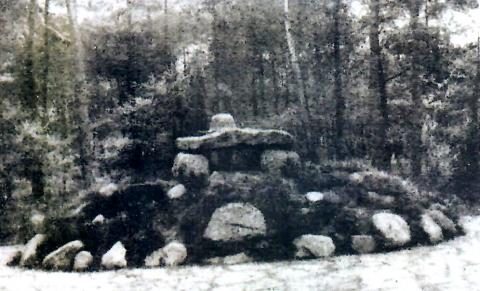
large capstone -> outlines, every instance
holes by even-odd
[[[42,234],[38,234],[28,241],[24,248],[22,252],[22,255],[20,261],[20,266],[32,266],[37,261],[38,257],[38,253],[37,249],[46,241],[46,235]]]
[[[298,175],[301,167],[300,159],[299,155],[295,152],[291,151],[277,150],[266,150],[261,157],[261,168],[265,171],[275,175],[282,175],[294,177]]]
[[[291,146],[293,143],[293,137],[288,132],[280,130],[269,130],[245,128],[225,128],[219,131],[215,131],[202,136],[188,137],[178,138],[175,143],[180,150],[189,151],[195,151],[208,150],[232,147],[241,145],[252,146]]]
[[[232,115],[228,113],[222,113],[212,116],[210,124],[210,131],[216,131],[228,128],[236,128],[236,124]]]
[[[372,220],[374,226],[383,236],[386,239],[388,244],[394,246],[401,246],[407,243],[411,240],[411,236],[410,229],[407,223],[401,216],[391,213],[381,212],[373,215]]]
[[[107,269],[122,268],[127,266],[126,255],[126,250],[122,243],[120,242],[116,242],[109,251],[102,256],[101,261],[101,265]]]
[[[174,164],[172,170],[173,175],[177,178],[185,183],[200,182],[204,183],[208,180],[209,174],[209,162],[204,156],[184,153],[178,153],[174,161]]]
[[[76,253],[85,246],[81,241],[77,240],[68,243],[47,255],[43,260],[42,265],[44,268],[58,270],[68,270],[72,266],[72,262]]]
[[[335,246],[332,239],[327,236],[307,234],[301,236],[294,240],[293,244],[294,244],[297,250],[295,256],[299,258],[310,257],[327,257],[333,254],[335,250]]]
[[[205,238],[215,241],[239,241],[249,237],[261,236],[266,234],[266,224],[263,214],[255,207],[248,203],[231,203],[215,210],[207,227],[204,233]]]

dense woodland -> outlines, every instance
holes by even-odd
[[[13,230],[20,231],[20,226],[7,223],[13,219],[27,220],[35,210],[62,215],[76,199],[106,183],[136,183],[168,178],[176,150],[173,143],[177,137],[197,134],[207,129],[210,116],[220,112],[230,112],[241,126],[285,129],[294,134],[297,142],[295,147],[305,161],[309,160],[320,164],[328,161],[362,159],[385,171],[390,171],[417,182],[424,187],[457,194],[464,199],[478,199],[479,153],[480,41],[456,47],[450,41],[451,27],[441,21],[443,14],[451,10],[468,10],[478,6],[477,0],[361,0],[364,14],[353,14],[350,0],[306,1],[199,0],[176,5],[178,1],[129,0],[102,22],[78,22],[78,11],[89,9],[87,1],[65,0],[2,0],[0,6],[0,206],[3,224],[12,226],[0,229],[0,240]],[[52,13],[52,7],[60,7],[65,13]]]

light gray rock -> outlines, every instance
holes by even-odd
[[[31,266],[37,261],[38,257],[37,248],[42,245],[45,241],[47,237],[43,234],[38,234],[28,241],[23,250],[19,265],[25,267]]]
[[[262,153],[261,160],[261,169],[267,172],[277,175],[296,176],[300,170],[301,166],[300,157],[297,153],[292,151],[276,150],[267,150]]]
[[[308,192],[305,196],[305,197],[309,202],[316,203],[321,201],[325,202],[334,203],[340,203],[341,199],[335,192],[331,191],[326,191],[328,192]]]
[[[102,196],[107,197],[111,196],[114,192],[118,191],[119,188],[118,187],[115,183],[110,183],[108,184],[103,186],[99,189],[98,193]]]
[[[324,199],[324,194],[321,192],[308,192],[305,196],[308,201],[313,203],[321,201]]]
[[[317,257],[327,257],[333,254],[335,250],[335,246],[332,239],[327,236],[306,234],[299,237],[295,239],[293,243],[297,250],[295,256],[299,258],[310,257],[310,256]]]
[[[170,189],[167,193],[167,196],[171,199],[177,199],[181,197],[185,194],[186,194],[187,190],[183,184],[178,184]]]
[[[439,210],[434,209],[436,210],[430,210],[427,212],[438,225],[443,229],[447,231],[452,233],[456,233],[457,229],[455,223],[442,212]]]
[[[185,246],[181,243],[177,242],[171,242],[165,246],[162,250],[163,250],[164,257],[163,255],[163,261],[166,266],[174,266],[182,264],[186,259],[187,257],[187,250]]]
[[[162,248],[153,252],[146,257],[144,261],[144,265],[147,267],[156,267],[161,265],[163,256],[164,256],[163,250]]]
[[[390,213],[382,212],[373,215],[372,220],[374,226],[383,236],[387,240],[390,245],[395,246],[401,246],[407,243],[411,240],[411,236],[410,229],[407,223],[401,216]]]
[[[68,243],[47,255],[42,262],[42,265],[44,268],[58,270],[68,270],[72,266],[72,262],[75,255],[78,251],[84,247],[84,245],[80,240],[76,240]]]
[[[369,235],[353,235],[352,238],[352,249],[361,254],[366,253],[370,253],[374,251],[376,247],[376,245],[375,241],[373,237]]]
[[[426,213],[425,213],[421,215],[420,225],[423,230],[428,236],[430,241],[434,243],[435,242],[441,241],[443,238],[442,228],[438,225],[430,215]]]
[[[213,116],[212,116],[209,129],[211,131],[216,131],[221,130],[227,128],[237,128],[236,124],[232,115],[228,113],[221,113]]]
[[[240,145],[257,146],[267,146],[278,145],[289,146],[293,144],[293,137],[287,132],[280,130],[268,130],[245,128],[224,128],[221,130],[212,132],[202,136],[177,138],[176,143],[177,147],[181,150],[188,151],[207,150],[231,147]]]
[[[126,251],[127,251],[121,242],[116,242],[109,251],[102,256],[101,261],[101,265],[107,269],[119,268],[123,268],[127,266],[126,255]]]
[[[248,203],[230,203],[215,210],[207,227],[204,234],[205,238],[215,241],[239,241],[247,237],[252,237],[265,235],[267,230],[263,214],[255,207]]]
[[[174,177],[181,179],[188,182],[193,179],[202,181],[203,180],[207,181],[209,176],[209,163],[206,157],[202,155],[197,155],[184,153],[180,153],[175,157],[174,164],[172,170]]]
[[[232,265],[253,262],[253,260],[254,259],[242,252],[237,254],[223,257],[217,257],[211,258],[206,260],[206,262],[210,264],[221,265]]]
[[[105,223],[105,217],[101,214],[97,215],[92,221],[92,224],[97,225],[101,225]]]
[[[146,257],[144,262],[146,267],[154,267],[162,265],[171,266],[176,266],[182,264],[186,259],[188,254],[186,248],[183,244],[179,242],[173,241],[168,244],[162,248],[158,250],[153,252],[148,256]]]
[[[93,262],[93,257],[91,253],[87,251],[81,251],[75,256],[74,261],[73,270],[76,271],[84,271],[88,269],[91,265]]]

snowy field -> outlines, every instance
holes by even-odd
[[[13,290],[17,291],[30,290],[103,290],[220,290],[358,290],[449,290],[456,291],[467,290],[471,291],[480,290],[480,217],[463,217],[462,224],[468,235],[438,245],[385,254],[337,257],[323,260],[238,265],[234,266],[188,267],[165,269],[137,269],[92,273],[68,273],[35,271],[6,267],[5,263],[8,257],[14,251],[14,247],[0,247],[0,290]]]

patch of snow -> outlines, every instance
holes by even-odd
[[[477,248],[480,243],[480,216],[468,216],[460,218],[459,225],[465,230],[466,235],[434,246],[422,247],[390,253],[344,256],[316,260],[269,263],[253,263],[229,266],[191,266],[178,268],[135,269],[87,273],[73,273],[51,272],[4,267],[5,259],[16,251],[19,247],[0,247],[0,290],[20,290],[30,291],[69,290],[73,291],[90,290],[223,290],[387,290],[449,290],[453,291],[464,290],[477,290],[480,285],[480,253]]]

